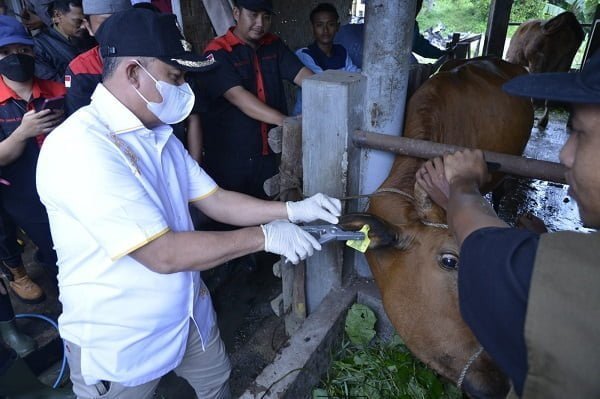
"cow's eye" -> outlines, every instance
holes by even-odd
[[[456,270],[458,267],[458,260],[459,260],[458,256],[453,253],[443,253],[438,256],[438,264],[443,268],[447,270]]]

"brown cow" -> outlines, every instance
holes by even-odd
[[[397,156],[389,175],[380,188],[380,195],[372,196],[367,215],[347,215],[341,222],[346,228],[355,228],[369,223],[373,240],[366,256],[376,282],[381,292],[385,310],[395,328],[414,354],[443,376],[455,382],[460,380],[461,373],[466,373],[462,387],[471,397],[501,398],[508,392],[508,381],[487,354],[479,351],[480,345],[461,317],[458,305],[457,272],[459,248],[445,225],[445,212],[418,192],[414,193],[416,171],[423,161],[411,157]],[[526,72],[524,68],[496,59],[477,58],[472,60],[453,61],[454,69],[439,72],[422,85],[410,100],[407,109],[404,136],[469,147],[521,155],[528,140],[533,122],[533,109],[530,101],[508,95],[501,90],[501,85],[512,77]],[[471,357],[476,359],[467,367]]]
[[[584,31],[574,14],[570,12],[564,12],[546,21],[542,20],[532,20],[525,22],[519,26],[511,40],[506,57],[509,62],[527,67],[530,73],[555,72],[568,72],[574,57],[584,38]],[[541,128],[546,127],[548,120],[548,107],[546,102],[544,113],[538,124]]]

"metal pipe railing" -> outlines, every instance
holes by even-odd
[[[356,146],[376,149],[402,155],[426,159],[434,158],[448,152],[454,152],[466,148],[463,147],[410,138],[392,136],[358,130],[354,132],[353,142]],[[565,184],[565,173],[568,169],[563,165],[558,163],[533,159],[524,157],[488,151],[484,151],[485,161],[497,164],[497,171],[513,175]]]

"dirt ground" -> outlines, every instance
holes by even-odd
[[[229,268],[229,273],[216,284],[213,279],[208,278],[208,284],[219,285],[212,290],[213,302],[217,313],[221,335],[230,356],[232,367],[230,387],[234,397],[239,396],[261,371],[268,364],[273,360],[278,350],[287,340],[283,323],[271,310],[270,301],[281,292],[281,281],[272,274],[272,265],[277,258],[264,254],[257,257],[257,266],[254,270],[240,264]],[[58,373],[62,354],[57,332],[48,323],[35,319],[23,319],[17,321],[21,331],[35,338],[42,350],[29,356],[26,360],[36,373],[43,373],[42,380],[50,384],[54,382]],[[61,311],[56,289],[51,285],[50,280],[42,268],[33,261],[34,246],[28,242],[24,255],[25,265],[32,279],[43,287],[48,298],[42,303],[37,305],[26,305],[11,295],[15,314],[40,314],[56,320]],[[169,372],[160,383],[155,394],[155,399],[195,399],[195,394],[185,380]]]

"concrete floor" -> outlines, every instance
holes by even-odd
[[[511,189],[500,203],[499,216],[509,223],[513,222],[516,216],[526,212],[530,212],[542,219],[550,231],[574,230],[579,231],[590,231],[583,227],[579,217],[577,205],[567,195],[568,186],[534,179],[514,178],[511,185]],[[568,116],[567,112],[561,109],[551,111],[549,123],[546,129],[541,130],[534,127],[524,155],[531,158],[555,162],[559,162],[559,153],[562,146],[567,139],[566,125]],[[536,109],[536,123],[541,114],[542,109]]]

